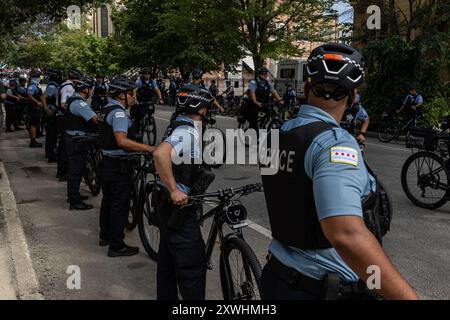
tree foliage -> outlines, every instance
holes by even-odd
[[[448,16],[450,9],[450,1],[433,1],[407,0],[413,11],[405,13],[392,2],[387,0],[389,6],[385,7],[385,14],[391,17],[382,31],[375,34],[367,31],[360,34],[365,40],[364,52],[368,74],[368,78],[363,93],[365,104],[375,115],[379,115],[383,109],[399,107],[408,91],[409,84],[415,83],[425,100],[425,107],[430,114],[441,114],[441,111],[433,111],[432,108],[449,108],[448,103],[445,107],[442,103],[435,103],[435,97],[439,97],[443,91],[444,78],[450,74],[450,20]]]

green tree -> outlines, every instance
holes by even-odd
[[[265,58],[269,58],[278,59],[283,56],[298,56],[303,53],[297,44],[296,46],[296,41],[301,40],[321,40],[321,31],[328,28],[330,25],[325,13],[330,11],[333,1],[321,0],[306,0],[302,1],[290,0],[279,1],[275,0],[233,0],[234,14],[238,19],[243,48],[252,54],[255,67],[256,68],[262,65]]]

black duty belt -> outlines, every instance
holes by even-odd
[[[281,262],[274,256],[270,253],[268,263],[276,273],[278,277],[290,285],[294,289],[304,291],[317,297],[321,299],[326,296],[327,286],[327,281],[314,279],[303,274],[294,269],[288,267]]]

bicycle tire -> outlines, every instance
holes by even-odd
[[[157,133],[156,122],[153,116],[150,116],[146,118],[145,122],[144,131],[146,135],[147,139],[147,143],[150,145],[155,145],[157,137]]]
[[[255,254],[251,248],[242,238],[232,237],[227,239],[222,243],[220,259],[220,278],[222,291],[224,300],[251,300],[260,298],[261,286],[260,282],[262,269],[260,264]],[[246,280],[240,286],[241,292],[234,287],[233,274],[231,268],[229,259],[230,255],[233,250],[239,251],[241,255]]]
[[[387,143],[391,141],[398,136],[398,129],[396,125],[388,122],[383,122],[380,126],[380,127],[378,131],[378,135],[377,135],[380,142]]]
[[[131,231],[133,230],[137,227],[138,221],[137,216],[138,218],[138,213],[140,208],[142,208],[140,202],[140,186],[137,184],[141,185],[141,177],[137,177],[134,175],[135,179],[137,179],[137,181],[133,181],[130,200],[130,206],[128,218],[126,226],[127,231]]]
[[[156,214],[154,210],[151,206],[151,191],[147,189],[145,199],[145,206],[143,211],[139,214],[138,221],[138,229],[140,238],[144,249],[150,258],[156,262],[158,261],[159,239],[159,229],[157,226],[156,218],[157,220]],[[150,231],[156,236],[152,239],[150,239],[146,229],[150,225]],[[158,238],[158,240],[155,239]]]
[[[445,161],[440,156],[436,154],[431,152],[426,152],[425,151],[421,152],[415,153],[408,158],[405,162],[402,168],[401,175],[401,181],[402,187],[405,193],[409,200],[415,204],[416,206],[428,209],[435,209],[440,207],[444,205],[448,200],[449,181],[449,176]],[[410,183],[408,183],[407,175],[409,167],[417,161],[420,157],[425,158],[429,158],[437,162],[443,169],[444,174],[447,181],[447,186],[446,191],[442,197],[436,201],[431,203],[427,203],[413,195],[410,188]],[[417,185],[422,184],[426,185],[428,183],[437,182],[435,181],[430,182],[426,180],[428,179],[425,175],[421,177],[419,175]],[[425,194],[424,188],[419,186],[424,194]],[[420,177],[422,179],[420,182]],[[435,179],[434,177],[431,179]],[[430,186],[432,189],[434,188]]]

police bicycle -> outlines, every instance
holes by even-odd
[[[278,129],[282,127],[283,121],[283,112],[278,103],[272,101],[268,103],[263,103],[258,112],[258,120],[257,124],[259,129],[266,129],[268,133],[271,129]],[[238,138],[239,136],[240,141],[248,147],[251,143],[254,144],[250,137],[245,134],[249,128],[249,123],[247,119],[243,120],[239,119],[239,117],[245,117],[245,110],[241,110],[241,114],[238,118],[238,129],[242,129],[239,133]],[[249,106],[242,105],[241,109]]]
[[[98,143],[98,139],[99,135],[95,133],[91,134],[83,135],[71,137],[79,143],[87,143],[87,153],[86,162],[83,179],[86,184],[89,188],[92,195],[96,196],[100,193],[101,189],[101,169],[102,155],[101,150]]]
[[[401,121],[399,117],[394,116],[394,113],[390,111],[384,111],[382,114],[381,124],[380,124],[378,132],[378,139],[382,142],[387,143],[397,138],[402,134],[408,135],[408,129],[412,127],[429,128],[431,127],[425,122],[425,120],[423,113],[417,113],[417,119],[411,119],[405,123],[404,121]]]
[[[208,218],[213,218],[206,248],[206,261],[208,261],[208,269],[213,269],[211,259],[217,238],[219,236],[220,250],[220,278],[223,297],[226,300],[252,300],[260,298],[260,288],[261,266],[255,254],[244,238],[242,229],[248,225],[247,218],[247,211],[243,204],[239,201],[240,198],[249,194],[262,191],[262,184],[251,184],[236,188],[222,189],[215,192],[189,197],[189,205],[193,205],[212,204],[214,207],[206,213],[200,215],[199,221],[202,225]],[[226,224],[231,231],[229,233],[223,228]]]
[[[417,206],[428,209],[435,209],[440,207],[450,200],[450,133],[443,131],[439,131],[427,128],[416,128],[411,129],[406,138],[406,146],[411,149],[413,153],[405,162],[402,168],[401,175],[401,179],[402,187],[408,199]]]
[[[157,137],[156,121],[154,117],[155,107],[155,100],[150,100],[152,101],[147,101],[139,103],[140,104],[136,106],[137,110],[133,120],[134,120],[138,136],[142,137],[142,141],[144,142],[144,138],[146,138],[145,142],[149,145],[155,145]]]

